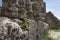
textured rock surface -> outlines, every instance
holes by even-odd
[[[32,20],[28,20],[29,24],[28,30],[22,29],[21,27],[23,26],[21,25],[22,23],[23,22],[18,19],[11,20],[11,19],[4,17],[0,17],[0,40],[43,40],[43,39],[46,34],[48,29],[47,30],[48,26],[47,28],[48,25],[45,23],[41,21],[38,22],[38,25],[36,21],[31,19]]]
[[[13,17],[17,17],[18,13],[17,1],[19,0],[2,0],[2,15],[4,16]]]
[[[23,35],[27,35],[27,31],[25,30],[23,31],[20,26],[21,25],[18,25],[15,21],[14,23],[11,19],[4,17],[0,17],[0,40],[18,40],[27,39],[24,37],[28,37]]]
[[[37,14],[44,13],[46,12],[45,2],[44,4],[43,0],[42,1],[38,0],[5,0],[7,1],[3,0],[2,1],[2,14],[0,15],[4,16],[17,18],[23,18],[27,16],[30,18],[34,17],[33,14],[36,13],[36,14],[39,13]],[[27,15],[26,16],[26,14],[27,14]]]
[[[48,26],[48,24],[44,23],[46,22],[38,21],[38,23],[34,20],[29,20],[29,40],[43,40],[45,35],[47,34]]]
[[[46,10],[45,10],[45,3],[43,2],[43,0],[40,1],[39,0],[2,0],[2,12],[1,12],[2,13],[1,15],[3,16],[6,16],[9,17],[9,18],[6,18],[6,17],[2,17],[0,18],[1,19],[1,24],[0,25],[1,25],[1,28],[3,30],[3,34],[2,34],[2,31],[1,34],[3,35],[0,37],[1,40],[43,40],[44,36],[46,35],[47,32],[48,26],[45,22],[40,21],[39,19],[41,19],[41,18],[39,18],[39,16],[42,16],[42,15],[40,15],[40,12],[41,14],[43,13],[43,14],[45,14]],[[31,20],[28,20],[29,26],[27,27],[27,29],[24,29],[22,28],[24,26],[22,25],[23,23],[22,23],[23,21],[19,20],[19,19],[24,19],[24,18],[27,18]],[[13,19],[13,18],[17,18],[17,19]],[[44,17],[42,18],[44,20],[43,18],[46,18]],[[9,19],[10,17],[11,19]],[[26,25],[25,23],[24,25]],[[26,14],[28,14],[26,15]],[[43,15],[44,16],[44,15]],[[12,17],[12,18],[11,17]],[[19,18],[19,19],[18,19]],[[25,21],[25,20],[24,20]]]

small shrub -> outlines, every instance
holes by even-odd
[[[27,18],[24,18],[23,21],[22,27],[23,26],[22,28],[25,28],[23,29],[28,28],[29,24]]]
[[[52,39],[47,36],[49,35],[46,35],[44,39],[45,40],[50,40]]]

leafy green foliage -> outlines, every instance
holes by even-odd
[[[58,26],[53,26],[49,28],[52,29],[57,29],[57,31],[60,27]]]
[[[28,21],[26,17],[23,22],[23,27],[26,28],[28,27]]]
[[[46,36],[45,34],[44,40],[51,40],[51,38],[47,36],[49,36],[48,32]]]
[[[51,31],[60,32],[60,28],[57,28],[53,27],[55,28],[50,28],[49,31]],[[49,32],[45,37],[44,40],[51,40],[51,38],[47,36],[49,36]]]
[[[27,18],[25,18],[24,17],[23,22],[22,26],[23,24],[23,28],[27,28],[29,25]]]
[[[45,40],[51,40],[51,37],[50,39],[47,35],[44,39]]]
[[[60,32],[60,28],[58,29],[48,29],[51,31]]]

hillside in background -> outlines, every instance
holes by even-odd
[[[56,18],[56,15],[55,17],[53,13],[49,11],[50,12],[46,13],[46,20],[50,27],[59,27],[59,23],[60,23],[58,18]]]

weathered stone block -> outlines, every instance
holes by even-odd
[[[48,27],[48,23],[47,25],[46,23],[41,21],[29,20],[29,40],[43,40],[45,35],[47,34]]]
[[[39,3],[38,2],[34,2],[32,5],[32,10],[33,12],[38,11],[39,13]]]
[[[17,5],[17,1],[19,0],[5,0],[7,1],[2,0],[2,14],[3,16],[12,17],[17,17],[18,13],[18,8],[16,7]]]

